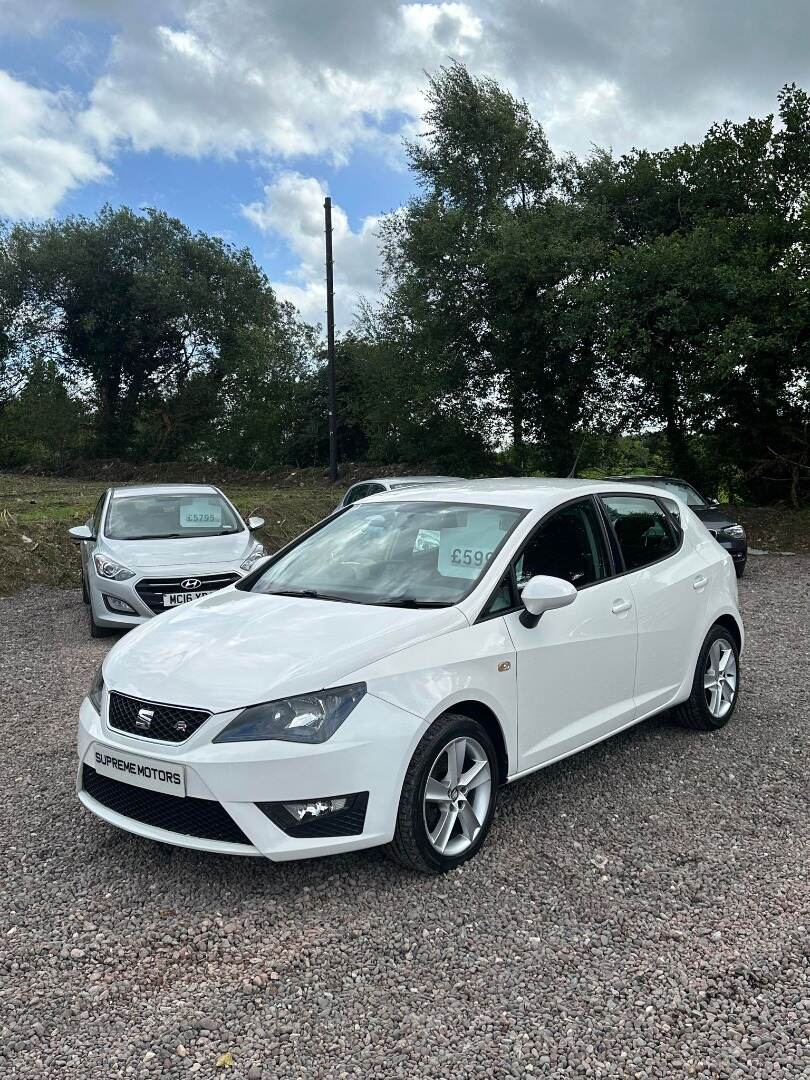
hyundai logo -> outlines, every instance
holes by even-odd
[[[199,589],[202,583],[200,579],[194,578],[187,578],[180,582],[182,588],[186,590],[194,590]]]
[[[140,708],[134,725],[141,730],[147,730],[151,727],[151,723],[154,716],[154,709]]]

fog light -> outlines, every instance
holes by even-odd
[[[131,615],[138,615],[133,607],[125,601],[117,597],[104,594],[104,600],[106,605],[109,610]]]
[[[283,804],[285,810],[297,821],[302,821],[309,818],[316,818],[345,809],[348,802],[347,797],[336,797],[293,803],[287,803]]]
[[[361,792],[340,796],[318,797],[292,802],[257,802],[256,807],[280,829],[289,836],[301,838],[317,838],[359,835],[363,832],[369,792]]]

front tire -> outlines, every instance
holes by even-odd
[[[93,616],[92,607],[89,607],[89,618],[91,639],[105,638],[116,632],[111,628],[104,627],[97,624]]]
[[[405,867],[425,873],[444,873],[467,861],[480,849],[490,828],[496,803],[498,784],[498,761],[494,746],[486,730],[479,722],[458,714],[447,713],[432,724],[416,748],[407,771],[401,794],[394,838],[385,851],[393,859]]]
[[[735,569],[736,576],[739,580],[743,577],[745,570],[746,562],[735,564]]]
[[[84,604],[89,605],[90,603],[90,597],[87,584],[86,578],[84,573],[82,570],[81,581],[82,593],[82,597]]]
[[[739,650],[733,635],[727,628],[716,623],[708,633],[700,652],[697,663],[690,696],[685,702],[676,708],[675,714],[681,723],[694,730],[709,731],[719,730],[728,723],[736,707],[740,688]]]

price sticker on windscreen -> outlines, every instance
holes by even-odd
[[[180,528],[192,530],[222,528],[222,505],[219,500],[193,499],[182,502],[180,510]]]
[[[481,573],[504,537],[504,530],[499,528],[499,515],[487,516],[490,520],[483,520],[478,514],[470,513],[468,523],[462,527],[442,529],[440,539],[438,565],[439,572],[442,576],[474,579]]]

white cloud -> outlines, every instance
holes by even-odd
[[[417,134],[424,109],[425,76],[454,56],[468,64],[474,75],[491,75],[527,101],[558,152],[586,153],[594,143],[624,152],[634,145],[656,148],[699,137],[713,121],[726,117],[738,120],[772,111],[779,87],[786,82],[810,83],[810,9],[805,0],[781,0],[777,8],[747,0],[689,0],[657,5],[641,0],[610,4],[602,0],[435,0],[429,3],[386,0],[83,0],[0,0],[0,22],[7,33],[73,36],[61,59],[86,71],[95,66],[95,80],[84,102],[3,76],[0,85],[0,212],[15,216],[50,213],[68,190],[102,176],[119,150],[158,151],[184,156],[259,159],[271,173],[311,157],[305,171],[317,174],[321,161],[344,164],[358,147],[372,148],[390,164],[402,163],[401,136]],[[312,318],[323,319],[321,183],[311,177],[281,172],[244,215],[269,238],[281,238],[299,263],[291,275],[276,285]],[[355,231],[335,208],[335,250],[339,309],[345,322],[358,294],[377,294],[376,218],[367,218]],[[78,35],[75,26],[103,24],[113,35],[106,60]]]
[[[319,0],[299,0],[294,4],[241,0],[212,4],[204,0],[191,0],[156,24],[126,29],[116,37],[106,69],[93,87],[84,126],[106,148],[129,144],[137,150],[162,149],[173,153],[227,157],[247,150],[275,159],[303,155],[324,155],[337,162],[345,161],[356,144],[386,139],[379,129],[389,115],[409,118],[421,112],[425,68],[434,68],[451,54],[470,57],[483,32],[481,21],[466,3],[398,4],[391,0],[345,0],[327,10]]]
[[[13,218],[41,217],[51,214],[68,191],[87,182],[101,179],[109,173],[107,167],[77,133],[75,116],[76,102],[71,96],[35,88],[0,70],[0,214]]]
[[[242,207],[242,214],[263,233],[281,237],[297,260],[297,265],[284,280],[272,282],[279,296],[294,303],[308,321],[324,323],[325,317],[325,263],[323,203],[328,190],[319,179],[288,171],[282,173],[266,186],[261,200]],[[332,212],[336,322],[341,328],[350,325],[359,298],[375,299],[379,291],[379,242],[378,231],[382,218],[378,216],[367,216],[355,232],[344,210],[333,203]]]

